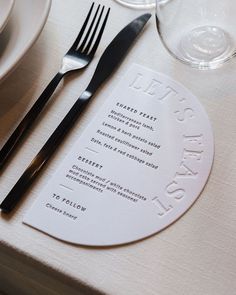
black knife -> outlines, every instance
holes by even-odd
[[[101,57],[93,76],[88,86],[75,103],[56,129],[22,175],[9,193],[0,205],[0,209],[5,213],[9,213],[17,204],[21,199],[26,191],[37,176],[57,147],[66,135],[75,122],[83,112],[85,108],[97,90],[114,71],[120,64],[137,37],[149,19],[152,14],[144,14],[134,20],[124,28],[117,35],[108,46]]]

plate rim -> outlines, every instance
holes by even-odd
[[[34,44],[37,40],[43,29],[45,25],[51,8],[52,2],[52,0],[45,0],[45,6],[42,13],[40,25],[37,28],[34,33],[34,36],[28,40],[27,41],[24,46],[24,47],[19,55],[17,55],[16,59],[11,63],[3,73],[0,72],[0,83],[2,83],[15,69],[19,64],[23,58]]]

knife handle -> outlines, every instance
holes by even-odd
[[[54,76],[54,77],[34,104],[25,116],[11,135],[0,151],[0,171],[6,163],[11,154],[13,153],[18,143],[22,140],[33,124],[38,116],[41,112],[53,93],[61,80],[63,78],[64,74],[59,73]]]
[[[82,113],[89,101],[92,96],[91,92],[85,91],[82,94],[67,114],[52,134],[39,152],[35,157],[11,190],[0,205],[0,209],[5,213],[11,212],[22,198],[25,193],[42,169],[49,159],[53,154],[58,146],[71,128]]]

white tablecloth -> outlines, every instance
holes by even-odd
[[[218,70],[208,71],[197,71],[175,61],[162,46],[156,32],[154,14],[149,24],[116,73],[98,93],[82,118],[76,125],[44,171],[31,188],[16,212],[9,216],[1,215],[0,222],[0,290],[10,294],[96,294],[101,292],[107,294],[174,295],[218,295],[235,294],[236,286],[236,117],[236,64],[234,60]],[[190,210],[179,220],[162,232],[140,242],[120,247],[98,248],[81,247],[64,243],[22,224],[22,219],[74,141],[81,133],[115,86],[118,80],[133,62],[143,65],[170,76],[183,84],[198,97],[208,113],[213,128],[215,140],[215,160],[209,180],[200,197]],[[16,125],[40,94],[51,78],[59,68],[61,58],[73,41],[90,6],[90,0],[54,0],[48,21],[38,41],[25,57],[20,65],[0,86],[0,146],[4,143]],[[105,47],[123,26],[143,12],[141,11],[128,9],[111,0],[98,1],[111,6],[111,15],[103,38],[92,64],[81,74],[72,74],[64,80],[63,87],[59,88],[40,119],[1,176],[0,183],[1,191],[0,202],[7,193],[79,95],[86,86]]]

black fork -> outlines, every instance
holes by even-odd
[[[77,37],[71,47],[63,58],[61,67],[59,71],[54,77],[28,112],[16,128],[0,151],[0,170],[1,170],[19,142],[23,139],[26,134],[51,97],[62,78],[69,72],[83,69],[89,65],[94,56],[101,39],[110,12],[110,8],[106,11],[105,17],[103,17],[105,8],[106,7],[98,5],[92,17],[92,15],[94,8],[94,4],[93,2],[81,29]],[[92,19],[89,26],[90,17]],[[101,23],[102,17],[104,21]]]

